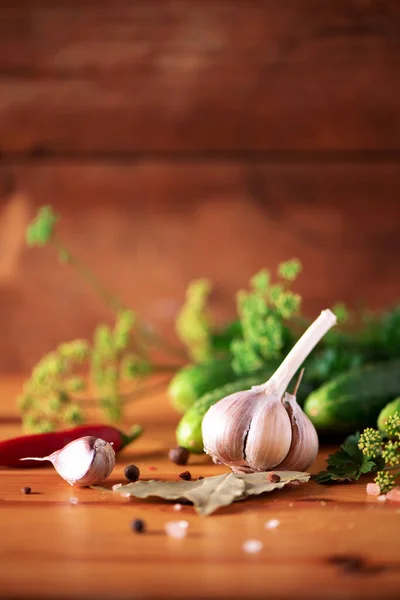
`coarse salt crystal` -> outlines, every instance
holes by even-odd
[[[117,483],[119,484],[116,484],[112,486],[112,490],[114,491],[120,488],[121,486],[122,488],[122,483]]]
[[[188,523],[184,521],[170,521],[164,524],[164,528],[168,536],[173,538],[180,539],[186,537],[187,533],[188,525],[182,525],[182,523]]]
[[[377,498],[377,500],[381,502],[385,502],[386,500],[386,495],[384,494],[380,495]]]
[[[271,519],[265,523],[265,528],[268,529],[273,529],[277,528],[280,524],[280,521],[277,519]]]
[[[366,487],[366,491],[368,495],[377,496],[381,495],[380,494],[380,487],[378,484],[374,483],[368,483]]]
[[[260,552],[263,547],[263,543],[259,540],[254,539],[250,539],[246,541],[245,541],[243,545],[243,551],[250,554],[254,554]]]
[[[182,505],[178,503],[174,505],[173,509],[176,511],[181,511],[182,509]]]
[[[77,505],[79,502],[78,498],[74,497],[70,497],[69,502],[72,505]]]
[[[387,499],[391,501],[398,502],[400,502],[400,487],[395,487],[386,494]]]
[[[132,495],[128,492],[124,492],[120,494],[122,496],[120,497],[126,498],[130,498],[131,496]]]
[[[182,521],[179,521],[179,525],[183,528],[187,529],[189,526],[189,525],[188,521],[184,520],[180,520]]]

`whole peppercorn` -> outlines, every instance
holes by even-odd
[[[189,471],[185,471],[181,473],[180,472],[179,477],[182,479],[186,481],[190,481],[191,479],[191,473]]]
[[[137,533],[144,533],[146,528],[145,525],[144,521],[141,519],[133,519],[131,523],[131,529]]]
[[[128,481],[134,482],[138,480],[140,475],[140,471],[138,467],[135,465],[131,464],[126,467],[125,466],[124,473],[125,476]]]
[[[267,476],[267,478],[270,482],[275,483],[281,482],[280,481],[281,479],[279,475],[275,473],[269,472]]]
[[[168,455],[170,461],[178,465],[185,465],[187,462],[189,458],[189,452],[186,448],[179,446],[170,449]]]
[[[27,486],[26,486],[21,489],[22,493],[23,493],[27,495],[31,493],[31,487]]]

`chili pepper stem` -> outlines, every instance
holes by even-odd
[[[143,428],[139,425],[134,425],[131,430],[131,434],[127,434],[121,433],[122,443],[121,448],[123,448],[135,440],[142,434],[143,430]]]

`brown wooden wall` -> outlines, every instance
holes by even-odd
[[[130,304],[168,331],[187,282],[194,276],[208,276],[217,282],[214,304],[218,319],[233,311],[232,293],[260,266],[275,267],[280,260],[298,255],[305,267],[299,286],[309,315],[340,299],[353,305],[362,300],[375,309],[400,299],[400,5],[398,0],[135,0],[0,0],[0,371],[27,370],[46,351],[65,338],[89,335],[98,319],[109,317],[106,309],[66,267],[58,266],[50,250],[26,250],[23,241],[24,227],[38,205],[50,202],[63,216],[59,234],[101,274],[106,283]]]

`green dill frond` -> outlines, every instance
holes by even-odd
[[[396,476],[391,474],[386,471],[379,471],[375,477],[374,482],[379,485],[381,494],[384,494],[390,491],[395,486]]]
[[[238,291],[237,296],[237,310],[242,330],[242,339],[233,340],[230,347],[233,358],[232,366],[236,373],[241,374],[252,372],[262,367],[265,362],[272,359],[283,358],[283,351],[291,335],[285,322],[289,319],[299,310],[301,297],[288,290],[283,283],[271,284],[270,273],[264,269],[250,279],[250,291]],[[280,265],[278,275],[287,282],[293,280],[300,270],[300,261],[289,261]]]
[[[254,275],[250,280],[250,287],[255,291],[260,293],[264,295],[267,293],[270,283],[270,273],[268,269],[263,269]]]
[[[27,228],[26,235],[26,241],[28,246],[32,247],[36,246],[41,247],[46,245],[52,238],[55,226],[59,220],[59,216],[54,212],[51,206],[44,206],[39,208],[37,214]]]
[[[361,435],[358,444],[359,449],[361,450],[364,455],[367,455],[373,458],[378,456],[381,454],[382,446],[382,437],[379,431],[375,430],[371,428],[366,428]]]
[[[211,320],[207,308],[207,301],[212,289],[210,281],[206,279],[196,279],[189,283],[186,292],[186,299],[176,318],[175,326],[178,339],[187,347],[189,354],[194,361],[201,362],[209,358],[212,354],[211,331]]]
[[[397,412],[392,415],[388,417],[386,423],[385,428],[386,432],[389,437],[396,437],[400,439],[400,412]]]
[[[400,443],[393,441],[388,441],[384,446],[382,450],[382,457],[385,461],[386,465],[391,466],[396,466],[399,462],[399,453]]]
[[[347,308],[344,303],[336,303],[332,308],[333,313],[334,313],[337,318],[338,323],[346,323],[349,321],[350,315],[349,311]]]
[[[278,267],[278,276],[283,279],[291,282],[295,280],[301,271],[302,267],[300,261],[297,259],[292,259],[292,260],[281,262]]]

